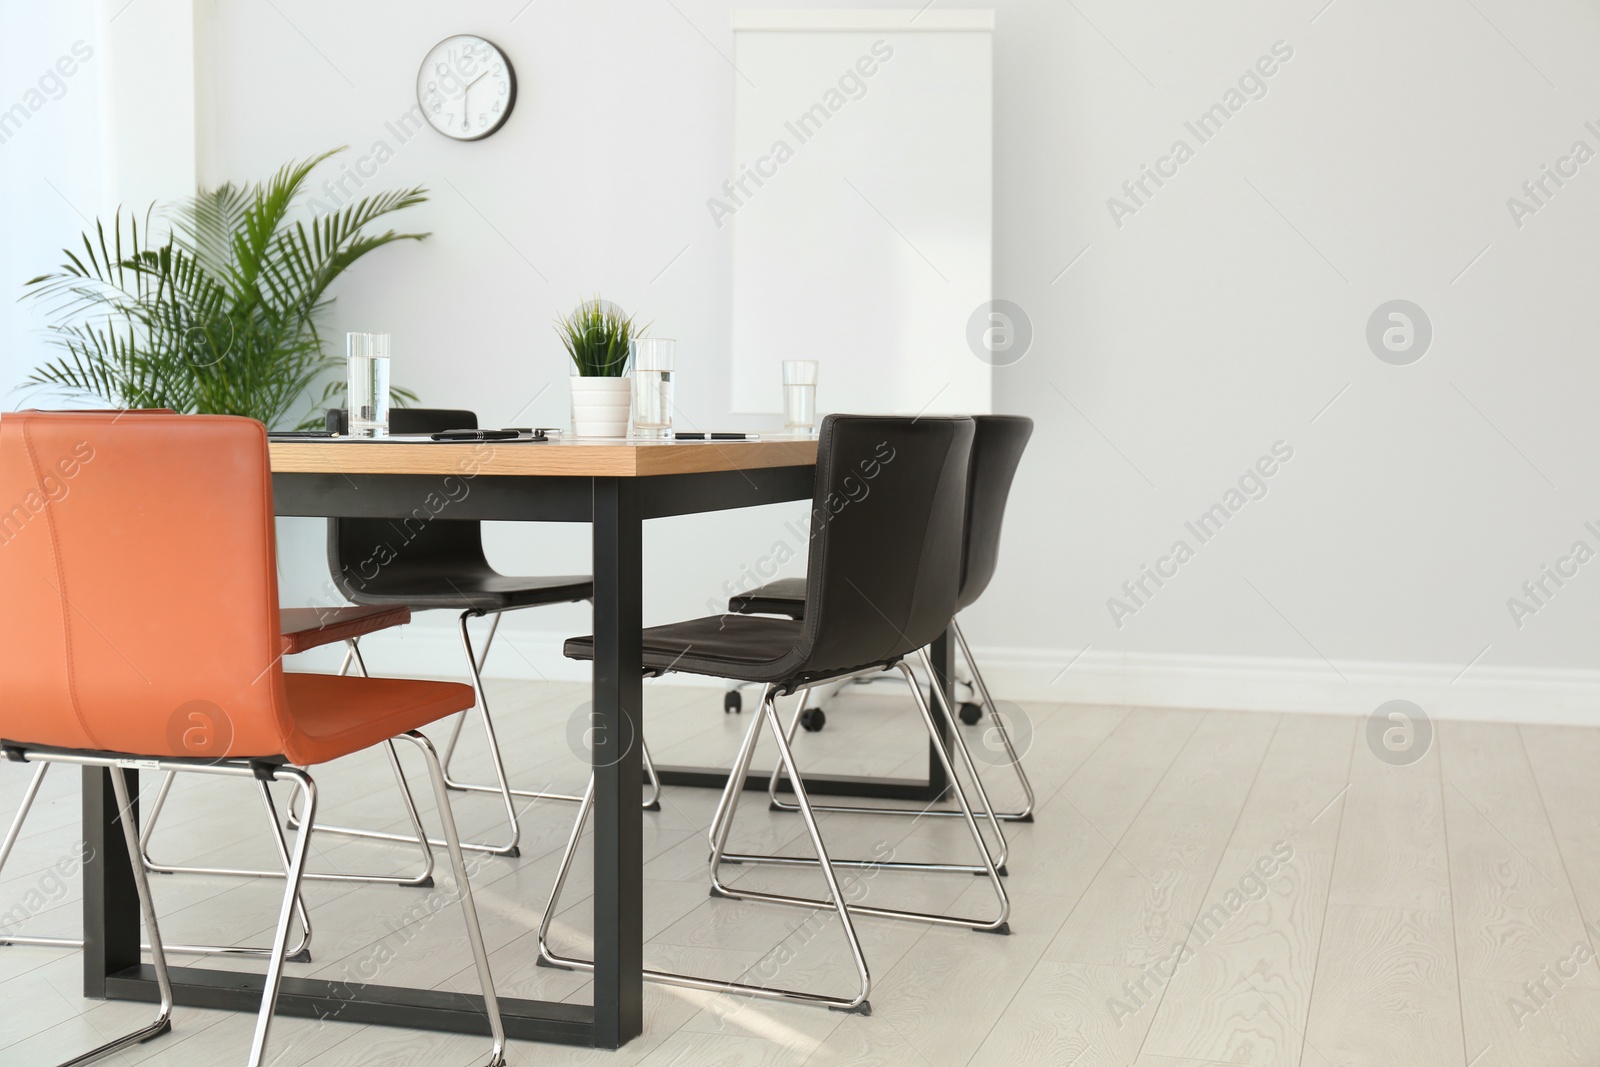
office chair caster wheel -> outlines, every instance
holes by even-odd
[[[810,708],[803,711],[800,718],[800,724],[806,732],[818,732],[824,728],[826,721],[825,712],[820,708]]]
[[[984,711],[980,705],[970,702],[965,702],[960,705],[958,714],[962,723],[970,726],[978,723],[982,717]]]
[[[724,702],[724,713],[742,714],[742,698],[741,693],[737,690],[731,690],[725,693]]]

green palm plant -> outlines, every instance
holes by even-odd
[[[427,200],[421,187],[368,196],[310,220],[290,218],[312,169],[342,148],[309,159],[288,163],[266,181],[242,186],[228,183],[173,204],[162,212],[165,238],[152,239],[151,208],[143,221],[117,213],[109,232],[99,220],[57,271],[27,281],[23,298],[46,302],[50,341],[60,354],[41,365],[23,386],[126,407],[168,407],[180,412],[242,415],[279,429],[323,377],[341,365],[341,359],[326,352],[317,324],[334,300],[327,293],[333,282],[363,256],[394,241],[425,239],[427,233],[366,232],[380,218]],[[301,426],[320,424],[320,407],[338,402],[346,386],[341,375],[328,382]],[[417,399],[410,391],[396,389],[394,403]]]
[[[637,327],[634,318],[598,296],[582,302],[570,313],[556,322],[556,331],[580,375],[587,377],[622,377],[626,371],[630,355],[630,341],[649,327]]]

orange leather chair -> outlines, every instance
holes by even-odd
[[[358,645],[361,637],[411,621],[409,608],[346,605],[321,608],[281,608],[279,618],[283,655],[292,655],[341,641],[349,647],[339,673],[344,675],[353,663],[363,677],[368,674]],[[422,865],[417,874],[398,876],[306,873],[305,880],[362,881],[426,888],[433,886],[434,857],[425,837],[408,784],[391,741],[386,750],[416,836],[396,839],[421,843]],[[164,864],[151,858],[149,842],[177,776],[168,772],[143,821],[140,841],[147,869],[160,873],[283,878],[288,869],[264,870]],[[4,870],[52,764],[39,762],[4,838],[0,840],[0,871]],[[164,948],[171,954],[220,955],[267,957],[271,950],[262,947],[168,944]],[[0,944],[63,948],[83,948],[83,939],[18,934],[0,931]],[[122,416],[175,415],[171,408],[132,408],[128,409],[78,409],[55,414]],[[298,945],[287,953],[292,962],[310,962],[311,926],[303,904],[296,906],[302,932]],[[274,813],[270,813],[275,834],[281,838]]]
[[[163,770],[198,770],[256,780],[270,806],[266,780],[297,783],[305,795],[305,820],[287,857],[288,873],[248,1064],[261,1067],[317,809],[317,785],[305,769],[402,736],[418,746],[428,764],[493,1037],[490,1066],[503,1064],[504,1035],[484,945],[437,753],[418,728],[473,706],[472,689],[453,683],[286,673],[282,670],[271,487],[265,428],[253,420],[216,416],[13,413],[0,421],[0,645],[8,650],[0,675],[0,749],[8,759],[106,767],[121,806],[130,804],[122,764],[134,757]],[[132,819],[124,828],[162,997],[155,1023],[90,1054],[100,1055],[152,1037],[170,1028],[171,985]],[[225,611],[197,610],[198,604],[226,605]],[[210,728],[190,729],[198,713]]]

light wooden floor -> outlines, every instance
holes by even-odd
[[[936,1065],[1082,1067],[1549,1065],[1600,1063],[1600,970],[1585,923],[1600,920],[1600,823],[1594,817],[1600,730],[1443,723],[1426,758],[1403,768],[1376,759],[1355,720],[1293,715],[1033,705],[1030,767],[1041,798],[1038,823],[1012,828],[1010,938],[863,918],[859,923],[875,976],[871,1018],[648,986],[645,1034],[618,1053],[514,1043],[512,1064]],[[648,960],[654,965],[838,992],[850,987],[836,926],[802,928],[805,912],[708,899],[703,832],[715,795],[675,788],[661,813],[646,816]],[[311,884],[316,960],[290,973],[470,989],[474,979],[456,913],[419,914],[417,890]],[[76,953],[0,947],[0,1064],[53,1064],[143,1020],[147,1007],[84,1001]],[[573,809],[544,803],[527,811],[522,859],[484,861],[475,881],[502,993],[586,1000],[582,977],[534,967],[533,934]],[[803,766],[843,773],[915,772],[926,758],[915,720],[890,686],[857,691],[834,705],[826,731],[800,740]],[[36,933],[76,932],[76,891],[50,874],[76,844],[77,775],[58,769],[0,883],[0,911],[48,899],[28,924]],[[273,1065],[469,1065],[482,1062],[483,1040],[284,1018],[274,1030]],[[167,857],[266,863],[259,804],[243,785],[203,779],[180,786],[156,840]],[[581,785],[582,771],[564,738],[580,687],[508,683],[494,687],[503,730],[525,784]],[[155,886],[167,939],[267,939],[277,893],[273,884],[165,876]],[[747,718],[724,717],[714,692],[647,686],[651,747],[662,762],[727,762]],[[892,847],[899,858],[965,854],[959,821],[830,816],[823,825],[836,856]],[[178,1008],[173,1035],[108,1062],[199,1066],[243,1061],[252,1019]],[[371,753],[322,771],[327,816],[397,827],[387,766]],[[882,872],[865,889],[872,901],[983,914],[994,902],[980,878]],[[803,849],[799,820],[753,803],[741,811],[737,840]],[[323,869],[372,869],[404,858],[371,845],[324,837],[316,850]],[[559,943],[584,945],[589,877],[583,862],[565,896]],[[754,884],[812,888],[816,872],[759,868],[740,875]],[[471,797],[456,804],[466,833],[495,832],[491,802]],[[0,765],[0,813],[15,807],[26,773]],[[1002,770],[994,772],[998,793],[1015,796]]]

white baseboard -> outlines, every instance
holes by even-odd
[[[1587,725],[1600,725],[1600,671],[1474,666],[1463,672],[1459,665],[1302,659],[1087,651],[1081,655],[1051,649],[982,647],[975,650],[995,698],[1011,701],[1299,712],[1365,716],[1389,699],[1413,700],[1435,719]],[[465,676],[463,654],[454,627],[420,621],[363,643],[370,670],[378,674],[460,678]],[[492,678],[576,682],[590,678],[588,664],[567,660],[560,651],[565,634],[519,628],[508,621],[501,631],[486,670]],[[294,670],[334,670],[341,651],[328,647],[294,658]],[[651,684],[717,686],[715,681],[689,675],[672,675]]]
[[[1387,700],[1404,699],[1416,703],[1433,719],[1584,725],[1600,725],[1600,671],[1473,666],[1420,663],[1352,661],[1203,655],[1086,652],[1074,662],[1072,654],[1040,649],[975,648],[996,699],[1144,706],[1279,711],[1366,716]]]

